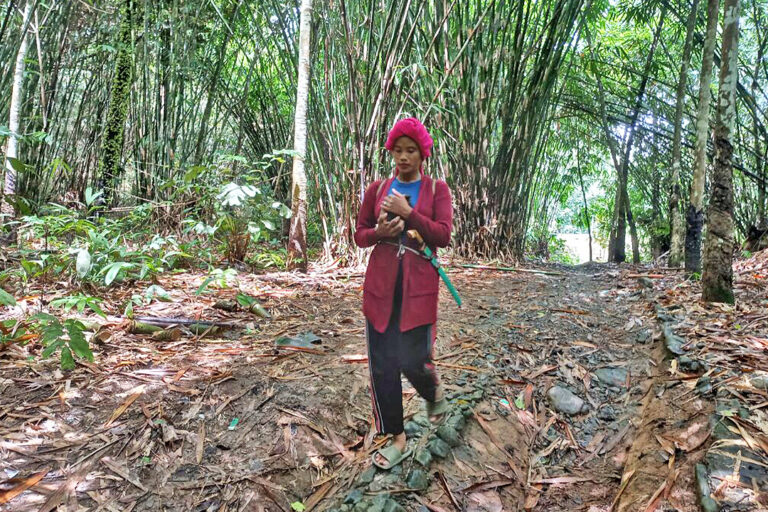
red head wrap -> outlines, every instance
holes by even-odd
[[[412,117],[398,121],[389,133],[385,145],[386,150],[393,150],[396,140],[403,136],[408,137],[416,142],[420,149],[422,159],[426,160],[431,154],[431,149],[433,145],[433,141],[430,135],[424,126],[418,119]]]

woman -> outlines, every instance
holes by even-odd
[[[429,261],[420,255],[414,243],[405,236],[406,230],[417,230],[431,250],[449,245],[452,223],[452,204],[448,184],[424,175],[422,163],[431,153],[432,139],[422,124],[415,117],[398,121],[389,133],[385,146],[392,155],[396,168],[394,177],[372,183],[366,190],[357,223],[355,241],[360,248],[375,246],[368,263],[363,290],[363,311],[367,321],[366,328],[374,416],[379,433],[393,435],[391,445],[374,453],[373,463],[383,469],[391,469],[409,455],[403,428],[401,372],[405,375],[426,403],[427,412],[432,423],[439,424],[445,417],[448,405],[443,395],[432,360],[437,312],[439,277]]]

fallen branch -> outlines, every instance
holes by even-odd
[[[483,270],[497,271],[506,272],[519,272],[540,274],[561,276],[566,274],[561,272],[551,271],[547,271],[535,269],[530,269],[507,267],[500,267],[480,265],[468,264],[460,264],[459,267],[472,269]]]

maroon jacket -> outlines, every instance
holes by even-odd
[[[378,242],[375,229],[382,202],[394,178],[390,178],[384,181],[379,180],[371,184],[366,190],[358,218],[355,239],[358,246],[364,248],[376,245],[371,255],[366,272],[363,290],[363,312],[377,332],[384,332],[388,324],[393,305],[395,282],[398,271],[397,246]],[[403,255],[403,298],[400,329],[406,331],[422,325],[434,324],[437,319],[439,276],[429,261],[408,250]],[[435,180],[423,174],[417,203],[406,223],[405,229],[416,229],[434,253],[436,247],[446,247],[450,241],[453,211],[450,191],[445,181]]]

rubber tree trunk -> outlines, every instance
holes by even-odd
[[[680,185],[681,163],[681,147],[683,110],[685,101],[688,70],[691,56],[691,51],[698,10],[699,0],[693,0],[687,22],[682,61],[676,94],[676,104],[674,118],[674,128],[672,150],[672,170],[670,182],[670,189],[669,212],[671,239],[671,249],[668,263],[670,267],[678,267],[682,265],[684,258],[685,224],[681,211],[681,189]]]
[[[702,298],[708,302],[717,302],[734,303],[732,258],[734,249],[733,188],[733,149],[732,138],[736,114],[736,90],[738,79],[738,39],[740,8],[740,0],[725,0],[720,74],[716,124],[714,133],[715,151],[715,159],[711,181],[712,188],[710,200],[707,210],[707,235],[704,245],[703,257]]]
[[[111,87],[109,108],[102,140],[100,167],[101,180],[106,189],[105,195],[108,204],[114,204],[123,174],[122,160],[124,135],[133,76],[133,46],[132,42],[133,0],[124,0],[123,4],[116,63]]]
[[[292,216],[289,235],[288,249],[291,266],[306,272],[307,266],[306,220],[307,210],[307,181],[305,169],[305,163],[307,140],[307,113],[309,90],[309,59],[310,55],[312,0],[302,0],[301,5],[299,41],[299,55],[297,93],[294,126],[295,124],[294,146],[295,154],[293,160],[291,202]]]
[[[16,193],[16,170],[12,164],[12,159],[18,159],[18,151],[20,124],[20,117],[23,94],[25,60],[29,44],[28,28],[29,28],[35,2],[32,0],[28,0],[24,8],[23,21],[21,29],[22,37],[15,61],[8,127],[11,133],[8,139],[4,164],[5,174],[2,200],[0,200],[0,228],[8,221],[13,221],[15,217],[15,210],[10,201],[10,197]],[[16,241],[16,233],[15,224],[6,235],[0,230],[0,245],[10,245]]]
[[[704,220],[704,198],[707,163],[707,145],[709,134],[710,103],[711,93],[710,89],[717,32],[717,26],[719,15],[720,0],[707,0],[707,29],[702,54],[702,63],[700,77],[696,127],[696,139],[694,151],[694,164],[693,175],[690,192],[690,201],[686,216],[685,269],[688,275],[701,272],[701,249],[702,231]]]

